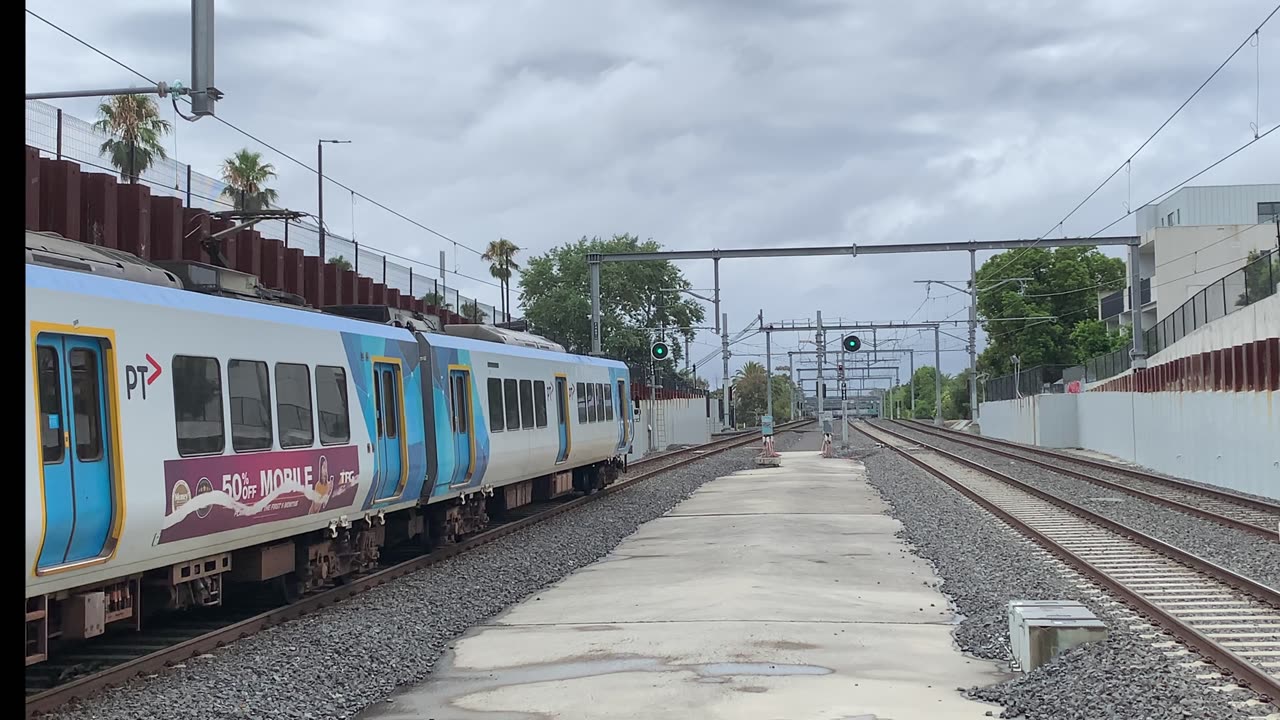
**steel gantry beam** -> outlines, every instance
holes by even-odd
[[[1132,330],[1133,336],[1131,354],[1133,368],[1145,367],[1146,361],[1141,314],[1138,249],[1141,239],[1137,236],[1104,236],[1098,237],[1051,238],[929,243],[787,247],[772,249],[756,248],[662,251],[626,253],[592,253],[585,255],[589,270],[592,314],[591,321],[592,344],[591,355],[601,355],[601,339],[599,273],[601,264],[608,262],[670,261],[704,259],[713,260],[715,277],[715,315],[720,318],[719,263],[722,259],[835,256],[849,256],[941,252],[971,252],[971,283],[976,279],[976,251],[1014,250],[1036,247],[1075,247],[1128,246],[1131,281]],[[935,347],[935,365],[938,369],[939,399],[934,424],[941,424],[940,382],[940,348]],[[910,327],[911,324],[897,324],[890,327]],[[725,369],[727,374],[727,353],[725,353]],[[935,342],[938,334],[935,326]]]
[[[784,325],[762,324],[761,330],[766,334],[766,339],[772,332],[818,332],[818,380],[820,389],[824,381],[822,370],[825,354],[825,330],[859,330],[932,328],[934,332],[935,348],[935,402],[934,425],[942,426],[942,411],[941,351],[940,322],[900,323],[864,323],[823,326],[820,312],[815,325],[786,324]]]

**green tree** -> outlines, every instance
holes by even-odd
[[[426,304],[441,309],[452,309],[452,304],[444,302],[444,296],[437,292],[430,292],[423,295],[420,299]]]
[[[469,300],[461,303],[459,311],[459,315],[476,323],[483,323],[488,318],[488,314],[479,308],[477,302]]]
[[[1131,341],[1131,326],[1125,326],[1117,330],[1109,329],[1104,321],[1090,319],[1078,322],[1071,330],[1069,337],[1075,352],[1074,362],[1083,363],[1093,358],[1110,353],[1128,346]]]
[[[226,185],[222,192],[222,196],[227,197],[238,211],[255,211],[267,208],[277,201],[277,191],[265,186],[266,181],[277,176],[271,163],[263,163],[261,153],[251,152],[245,147],[223,162],[222,177]]]
[[[521,250],[518,246],[506,239],[500,239],[489,243],[481,258],[491,262],[490,271],[491,276],[499,280],[501,285],[503,304],[502,310],[507,319],[511,319],[510,290],[510,280],[513,270],[519,270],[520,266],[512,259]]]
[[[679,379],[688,387],[694,388],[700,390],[704,390],[708,388],[708,383],[706,379],[700,376],[696,376],[691,369],[680,369],[676,374]]]
[[[776,423],[790,420],[794,386],[788,375],[779,373],[768,376],[764,367],[759,363],[753,361],[747,363],[735,373],[733,384],[733,394],[738,423],[750,426],[759,426],[761,417],[768,411],[768,388],[772,384],[773,396],[773,415]]]
[[[1270,262],[1258,262],[1264,253],[1252,249],[1248,254],[1246,266],[1244,270],[1244,280],[1245,290],[1235,300],[1235,307],[1244,307],[1276,293],[1277,287],[1280,283],[1280,253],[1272,252]]]
[[[1125,266],[1121,260],[1105,256],[1094,248],[1068,247],[1056,249],[1036,248],[1005,251],[987,260],[977,272],[978,306],[988,343],[979,360],[979,369],[993,376],[1008,374],[1012,369],[1010,357],[1017,354],[1024,369],[1042,365],[1067,365],[1081,362],[1071,336],[1078,323],[1097,320],[1098,294],[1124,287]],[[1002,320],[1002,318],[1054,316],[1052,320]],[[1015,278],[1026,278],[1026,281],[998,283]]]
[[[167,157],[161,141],[162,137],[170,131],[170,124],[160,117],[156,105],[152,99],[144,95],[121,95],[111,97],[107,102],[101,103],[98,109],[100,119],[94,123],[94,128],[111,136],[100,147],[100,155],[110,155],[110,162],[120,171],[122,180],[135,185],[142,173],[153,165],[156,159],[163,159]]]
[[[660,381],[675,375],[686,344],[692,340],[696,331],[689,329],[702,323],[705,312],[698,303],[662,289],[691,287],[673,263],[662,261],[602,264],[600,271],[601,347],[603,354],[627,363],[642,377],[648,378],[650,367],[651,328],[666,327],[671,359],[651,364]],[[626,234],[607,239],[585,237],[529,259],[519,279],[520,297],[526,319],[539,333],[564,346],[570,352],[585,354],[591,350],[590,291],[588,270],[585,257],[588,253],[649,252],[661,250],[661,244]]]
[[[329,259],[328,263],[334,265],[341,270],[353,270],[352,265],[343,255],[337,255]]]

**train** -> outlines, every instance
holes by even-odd
[[[206,263],[148,261],[120,251],[27,232],[25,394],[27,429],[25,492],[26,664],[45,662],[59,643],[86,640],[117,628],[138,630],[156,614],[219,605],[233,592],[280,592],[286,602],[375,567],[391,547],[425,551],[483,530],[494,516],[533,502],[599,491],[625,472],[636,420],[628,367],[616,360],[578,355],[532,333],[480,325],[439,326],[434,317],[380,306],[307,307],[298,297],[260,287],[254,276]]]

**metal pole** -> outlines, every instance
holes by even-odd
[[[385,287],[387,276],[387,256],[384,254],[382,258],[382,283]]]
[[[910,409],[912,418],[915,418],[915,403],[914,380],[915,375],[914,354],[914,349],[909,349],[909,355],[911,375],[909,384],[911,397]]]
[[[714,288],[713,296],[714,300],[714,319],[716,323],[715,331],[718,335],[721,331],[720,323],[721,319],[720,302],[719,265],[719,258],[713,258]]]
[[[192,174],[193,176],[192,166],[188,163],[186,170],[186,206],[191,208],[192,202]]]
[[[63,122],[63,110],[59,107],[56,111],[56,159],[61,161],[62,157]]]
[[[935,343],[935,413],[934,422],[935,426],[941,426],[943,423],[942,404],[942,376],[940,358],[940,329],[936,326],[934,327]]]
[[[358,242],[354,238],[354,234],[352,241],[354,248],[353,270],[358,276],[359,272],[359,249]]]
[[[898,406],[898,401],[896,395],[891,396],[892,408],[892,417],[898,420],[899,414],[897,410]],[[900,386],[900,374],[898,368],[894,367],[895,383],[895,387]]]
[[[443,324],[448,324],[447,320],[450,313],[447,300],[447,287],[445,275],[445,261],[446,263],[445,251],[441,250],[439,253],[439,271],[440,279],[439,281],[441,302],[442,320]]]
[[[848,411],[848,402],[847,397],[842,397],[842,414],[841,418],[842,432],[842,449],[847,449],[849,445],[848,436],[848,422],[849,418]]]
[[[821,420],[825,407],[825,386],[823,368],[825,357],[825,339],[822,324],[821,310],[817,310],[816,319],[816,332],[815,337],[818,351],[817,360],[817,383],[816,387],[817,403],[817,417]]]
[[[766,330],[765,334],[766,348],[765,346],[766,355],[766,378],[767,388],[766,392],[767,400],[767,407],[766,412],[769,416],[773,415],[772,369],[771,352],[771,333]]]
[[[976,345],[977,302],[976,267],[976,251],[970,250],[970,264],[971,272],[969,288],[970,286],[971,301],[969,311],[969,333],[968,342],[970,375],[968,379],[970,404],[970,421],[976,423],[979,419],[977,396]]]
[[[598,356],[602,355],[601,344],[600,311],[600,262],[588,259],[590,279],[591,307],[591,355]]]
[[[1146,358],[1145,339],[1143,335],[1142,319],[1139,256],[1139,245],[1130,245],[1129,252],[1132,316],[1132,367],[1138,369],[1146,367]]]
[[[730,407],[728,401],[729,371],[729,348],[727,312],[721,316],[722,364],[722,391],[721,395],[722,415],[722,429],[726,430],[730,429],[729,420]]]
[[[164,83],[160,83],[154,86],[148,87],[114,88],[85,90],[28,93],[24,96],[26,100],[38,100],[72,98],[132,95],[157,95],[164,97],[170,94],[178,95],[187,93],[183,90],[172,90]]]
[[[325,243],[325,236],[323,200],[323,141],[317,141],[317,173],[318,195],[318,250],[320,261],[322,265],[327,262]]]
[[[413,267],[411,264],[409,267],[409,283],[408,288],[409,294],[411,298],[414,296],[413,291]]]

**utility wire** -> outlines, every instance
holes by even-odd
[[[1155,196],[1147,202],[1143,206],[1152,204],[1162,199],[1254,144],[1280,128],[1280,123],[1256,136],[1218,160],[1165,191]],[[1135,209],[1130,209],[1128,212],[1118,218],[1092,234],[1088,237],[1095,237],[1135,213]]]
[[[1280,5],[1277,5],[1255,29],[1249,32],[1237,47],[1230,54],[1153,133],[1144,140],[1138,148],[1122,162],[1094,189],[1058,222],[1038,237],[1036,242],[1043,239],[1056,228],[1060,227],[1104,187],[1122,170],[1130,166],[1131,162],[1219,73],[1261,30],[1280,10]],[[1014,261],[1018,253],[1035,246],[1033,242],[1032,246],[1014,251],[1009,260],[999,269],[1002,270]],[[1131,208],[1125,217],[1133,213],[1135,209]]]
[[[378,201],[324,174],[325,179],[346,190],[356,196],[437,237],[478,255],[484,255],[481,251],[410,218]],[[26,12],[32,16],[124,69],[152,84],[158,84],[156,81],[42,16],[27,8]],[[317,169],[221,117],[214,115],[213,119],[293,162],[311,173],[317,173]]]

